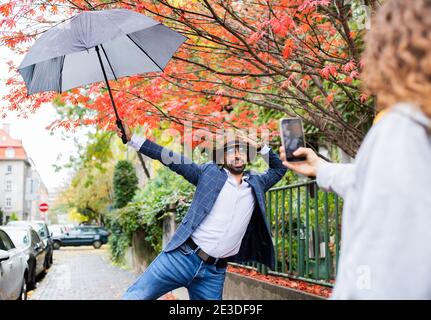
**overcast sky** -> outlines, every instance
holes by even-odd
[[[16,114],[9,113],[6,119],[0,119],[0,125],[6,123],[10,123],[10,133],[13,138],[22,140],[28,156],[34,161],[36,167],[49,191],[56,187],[61,186],[71,173],[64,170],[56,173],[53,164],[61,165],[66,163],[70,155],[76,153],[77,149],[72,138],[76,137],[82,142],[86,141],[86,133],[89,129],[80,129],[75,133],[56,130],[53,136],[47,128],[57,117],[55,110],[49,103],[41,107],[35,114],[31,114],[28,119],[18,118]],[[6,91],[5,83],[8,67],[5,63],[12,58],[19,63],[23,57],[14,56],[9,49],[0,46],[0,104],[4,106],[4,101],[1,100]],[[65,139],[61,132],[65,133],[68,137]]]

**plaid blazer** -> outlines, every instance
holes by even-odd
[[[210,211],[227,179],[227,173],[220,166],[213,162],[200,165],[194,163],[189,159],[180,154],[175,153],[147,139],[140,148],[141,153],[153,159],[158,160],[173,171],[181,175],[196,187],[195,195],[189,209],[182,222],[177,229],[164,251],[168,252],[174,250],[180,246],[188,239]],[[271,234],[266,219],[265,192],[269,189],[283,177],[287,170],[277,155],[271,150],[269,154],[269,169],[261,174],[252,174],[247,171],[245,179],[251,187],[256,200],[256,205],[246,232],[243,239],[238,254],[229,258],[229,261],[236,262],[254,261],[262,263],[274,269],[274,249]]]

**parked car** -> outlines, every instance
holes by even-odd
[[[52,238],[56,237],[60,237],[61,236],[67,232],[66,226],[58,224],[52,224],[48,226],[50,234]]]
[[[28,275],[27,284],[27,289],[31,289],[35,288],[36,282],[36,277],[42,273],[46,271],[45,266],[46,248],[42,240],[37,233],[32,227],[28,226],[7,226],[2,228],[8,235],[11,239],[14,244],[16,248],[21,248],[25,253],[29,271]]]
[[[108,242],[108,238],[110,234],[106,229],[102,227],[88,226],[80,226],[76,227],[68,232],[62,237],[53,239],[54,241],[54,246],[57,250],[62,246],[70,246],[93,245],[97,249]]]
[[[16,248],[12,241],[5,231],[0,226],[0,300],[27,300],[27,290],[28,268],[25,253],[20,249]]]
[[[38,233],[40,237],[43,241],[46,248],[45,265],[45,269],[49,269],[53,262],[53,249],[54,251],[53,241],[46,223],[43,221],[39,221],[33,220],[35,221],[11,221],[7,223],[7,226],[24,226],[29,225]]]

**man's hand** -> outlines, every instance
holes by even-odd
[[[246,134],[239,130],[237,134],[239,138],[243,140],[243,141],[247,143],[252,147],[259,151],[261,149],[262,145],[262,143],[258,141],[252,139],[247,136]]]
[[[309,148],[298,148],[292,155],[299,157],[301,156],[306,158],[306,161],[296,162],[289,162],[286,160],[286,156],[284,148],[280,146],[280,157],[283,162],[283,165],[295,172],[301,174],[308,176],[316,176],[317,172],[318,166],[327,161],[322,160],[324,159],[319,158],[313,150]]]
[[[124,130],[126,134],[126,138],[127,142],[129,142],[131,138],[132,135],[130,130],[127,124],[123,121],[122,123]],[[117,126],[116,131],[116,132],[119,138],[121,139],[123,134],[122,135],[122,131]]]

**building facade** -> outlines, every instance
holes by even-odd
[[[28,156],[23,146],[22,141],[11,137],[9,133],[9,125],[5,124],[0,129],[0,208],[3,213],[3,223],[8,221],[13,215],[20,220],[30,220],[34,218],[40,218],[37,214],[39,204],[46,192],[46,200],[48,196],[46,188],[43,183],[32,161]]]
[[[26,185],[26,190],[25,201],[28,201],[30,204],[30,220],[44,220],[48,223],[48,216],[47,212],[41,212],[39,209],[39,205],[42,203],[48,203],[49,197],[49,193],[33,163],[32,164],[32,169],[30,175],[27,180]]]

